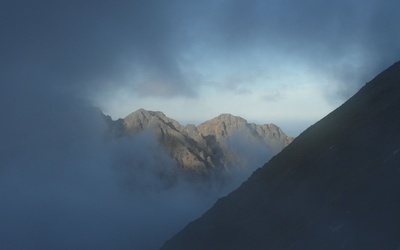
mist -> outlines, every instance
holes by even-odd
[[[5,249],[158,249],[168,239],[190,222],[202,214],[221,196],[226,194],[238,185],[252,173],[251,167],[244,169],[235,168],[218,182],[189,182],[178,168],[176,163],[164,150],[152,133],[147,132],[120,138],[109,138],[105,136],[106,125],[100,112],[81,99],[49,89],[21,94],[21,107],[14,107],[12,115],[3,120],[1,128],[1,141],[0,198],[2,202],[0,234],[1,247]],[[3,114],[9,112],[9,107],[2,105]],[[243,145],[234,143],[238,147],[247,148]],[[263,154],[260,150],[255,154]]]
[[[342,99],[350,95],[369,78],[399,57],[398,1],[369,1],[368,5],[357,1],[337,1],[325,5],[317,2],[309,1],[292,5],[287,1],[254,1],[250,3],[238,1],[204,1],[195,3],[184,1],[121,1],[117,3],[105,1],[14,1],[4,0],[0,12],[0,199],[2,203],[0,211],[0,248],[9,249],[155,249],[189,222],[202,214],[221,196],[238,186],[251,172],[269,158],[258,149],[251,149],[241,140],[232,141],[238,151],[252,158],[247,169],[233,167],[223,185],[211,183],[195,184],[189,182],[151,134],[147,133],[119,139],[104,138],[105,123],[95,106],[105,107],[106,98],[117,99],[119,91],[139,102],[151,97],[164,104],[177,98],[196,101],[195,107],[204,107],[202,91],[208,88],[220,90],[250,93],[252,83],[261,77],[265,86],[280,85],[274,81],[288,72],[287,66],[300,65],[333,79],[331,88],[326,90],[326,97],[333,100]],[[216,79],[234,79],[237,72],[244,79],[233,83]]]

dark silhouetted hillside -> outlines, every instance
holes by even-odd
[[[274,157],[236,190],[220,200],[200,218],[192,222],[161,248],[165,250],[194,249],[365,249],[399,249],[400,245],[400,61],[373,79],[343,105],[305,131],[280,153]]]

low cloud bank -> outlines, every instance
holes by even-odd
[[[225,183],[191,183],[184,178],[174,162],[165,152],[152,134],[144,133],[118,139],[105,139],[104,134],[105,125],[100,113],[81,100],[70,96],[49,90],[20,93],[1,100],[14,105],[12,113],[6,105],[1,106],[1,111],[4,115],[0,133],[0,198],[2,205],[0,212],[0,236],[1,248],[8,249],[157,249],[185,225],[206,211],[220,196],[224,195],[237,185],[251,173],[250,169],[231,172]],[[247,148],[239,146],[242,153]]]

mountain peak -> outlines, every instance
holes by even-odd
[[[212,119],[210,120],[221,121],[228,121],[233,123],[236,122],[243,122],[247,123],[247,120],[239,116],[237,116],[227,113],[223,113]]]
[[[146,130],[153,132],[159,141],[176,161],[181,168],[186,169],[192,169],[198,172],[206,173],[211,168],[235,164],[245,161],[229,148],[228,141],[233,137],[237,135],[242,136],[244,140],[248,140],[249,145],[260,146],[265,150],[265,155],[267,156],[275,154],[280,151],[290,143],[293,138],[289,137],[282,132],[278,127],[274,126],[250,124],[244,118],[228,114],[222,114],[197,126],[190,124],[183,126],[176,121],[166,116],[163,112],[157,111],[150,111],[143,109],[139,109],[125,117],[122,121],[123,130],[126,134],[137,133]]]
[[[236,116],[229,113],[223,113],[216,117],[217,118],[222,120],[226,119],[239,120],[245,120],[245,119],[239,116]]]
[[[126,126],[126,131],[140,131],[146,129],[157,127],[161,124],[175,128],[182,126],[178,122],[166,116],[163,112],[157,111],[149,111],[142,108],[135,111],[127,116],[123,119]]]
[[[199,132],[204,136],[214,136],[219,143],[226,143],[227,140],[233,136],[240,134],[243,135],[250,135],[254,140],[258,140],[263,141],[276,153],[280,152],[281,150],[293,140],[293,138],[288,136],[277,126],[273,124],[267,124],[259,125],[252,123],[250,123],[245,119],[239,116],[235,116],[230,114],[222,114],[201,124],[197,127]]]
[[[166,117],[166,116],[163,112],[159,111],[154,111],[146,110],[142,108],[140,108],[129,115],[126,117],[133,116],[140,116],[148,118],[155,116],[162,117]]]

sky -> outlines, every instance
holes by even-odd
[[[398,29],[400,4],[399,0],[275,1],[204,0],[200,1],[171,0],[167,1],[49,1],[2,0],[0,11],[0,197],[2,204],[0,211],[0,242],[9,249],[23,248],[36,249],[155,249],[188,222],[203,213],[225,191],[212,188],[209,195],[205,196],[183,182],[171,189],[166,189],[163,181],[156,178],[160,171],[173,174],[176,169],[153,137],[146,134],[108,144],[101,140],[104,126],[94,106],[116,119],[141,108],[160,111],[182,123],[199,123],[223,113],[239,115],[251,122],[276,124],[293,137],[342,103],[373,77],[400,59],[400,33]],[[126,190],[124,177],[133,180]],[[258,162],[253,167],[258,168],[262,163]]]
[[[265,123],[275,123],[290,130],[296,135],[301,131],[292,128],[299,124],[312,124],[342,103],[375,75],[399,59],[400,55],[400,36],[397,28],[399,4],[397,0],[341,1],[326,2],[322,1],[241,1],[237,0],[195,1],[166,1],[69,1],[3,1],[1,13],[1,32],[3,92],[7,92],[14,81],[27,78],[37,89],[51,87],[89,101],[114,119],[121,118],[140,108],[161,111],[182,123],[199,123],[223,113],[229,113],[241,116],[252,122]]]

